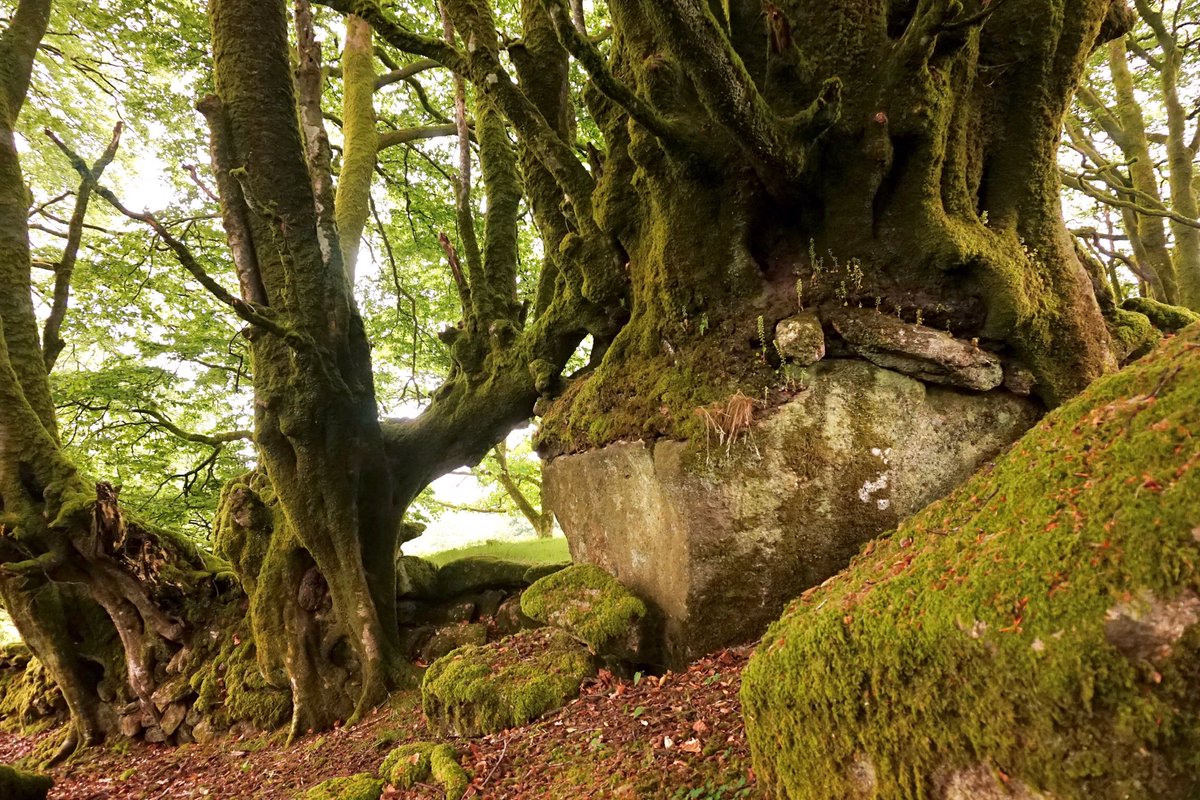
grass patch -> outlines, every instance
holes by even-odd
[[[512,542],[504,541],[489,541],[480,545],[443,551],[425,556],[426,560],[440,566],[459,559],[478,556],[488,556],[504,560],[533,564],[545,562],[567,562],[571,560],[566,538],[560,537],[548,539],[539,539]]]

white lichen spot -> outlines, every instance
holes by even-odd
[[[890,506],[890,499],[878,499],[877,502],[877,506],[880,511],[886,511]]]
[[[499,80],[498,76],[494,73],[489,73],[486,77],[486,82],[489,86],[493,86],[498,84]]]
[[[1031,647],[1034,651],[1040,653],[1045,651],[1045,645],[1039,637],[1032,642]]]
[[[888,472],[882,472],[876,479],[866,481],[857,493],[862,502],[867,503],[873,499],[873,495],[888,488],[890,481],[890,476]]]

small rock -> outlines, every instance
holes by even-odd
[[[430,562],[415,556],[400,556],[396,561],[397,577],[397,597],[403,599],[427,599],[436,596],[437,578],[438,567]]]
[[[785,319],[776,325],[775,342],[781,356],[801,366],[808,366],[817,362],[824,358],[826,354],[825,338],[821,323],[815,314],[806,312]]]
[[[412,624],[417,620],[419,607],[417,603],[413,601],[402,601],[397,603],[397,614],[398,622],[402,625]]]
[[[195,741],[200,744],[205,744],[212,741],[216,738],[216,732],[213,728],[211,723],[207,718],[203,718],[192,727],[191,734]]]
[[[618,652],[627,650],[625,643],[636,635],[639,622],[648,614],[645,603],[604,570],[592,564],[580,564],[539,580],[522,594],[521,607],[525,614],[548,625],[564,630],[590,648],[596,654],[611,650],[614,643]]]
[[[1029,396],[1033,394],[1036,384],[1036,378],[1032,371],[1020,364],[1010,363],[1005,366],[1003,385],[1008,391],[1021,396]]]
[[[170,705],[163,714],[160,722],[160,726],[163,732],[168,736],[174,734],[182,724],[187,716],[188,707],[185,703],[177,702]]]
[[[152,726],[145,730],[143,738],[148,743],[162,743],[166,741],[167,737],[166,733],[158,726]]]
[[[471,623],[447,627],[440,630],[427,642],[421,650],[423,660],[430,662],[442,657],[459,648],[469,644],[478,645],[485,644],[487,637],[487,626],[479,623]]]
[[[475,603],[469,600],[461,600],[444,607],[442,618],[446,623],[455,623],[470,622],[475,619],[477,607]]]
[[[121,734],[128,738],[132,738],[138,735],[142,729],[142,725],[140,711],[139,713],[123,715],[119,718],[119,729]]]
[[[491,590],[483,592],[479,595],[476,601],[479,619],[492,618],[496,616],[500,607],[507,597],[507,593],[501,590]]]
[[[829,313],[828,321],[855,354],[879,366],[932,383],[950,385],[980,391],[991,391],[1002,384],[1004,371],[998,358],[972,343],[957,339],[948,333],[919,325],[909,324],[893,316],[866,309],[842,308]]]
[[[514,595],[503,602],[496,614],[497,627],[502,634],[510,635],[522,630],[541,627],[541,623],[524,614],[521,609],[520,595]]]

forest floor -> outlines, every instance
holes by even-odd
[[[621,680],[605,672],[584,686],[581,696],[565,708],[525,727],[478,739],[451,740],[472,780],[467,798],[594,798],[688,800],[727,800],[754,797],[754,784],[738,697],[741,673],[752,648],[728,650],[699,661],[683,672]],[[426,728],[417,691],[399,694],[360,725],[302,739],[287,747],[278,735],[172,747],[124,742],[88,751],[52,771],[56,784],[49,797],[74,800],[157,800],[195,798],[290,800],[303,794],[305,788],[332,777],[375,771],[391,748],[404,742],[437,740]],[[54,731],[32,737],[0,732],[0,763],[13,763],[28,755]],[[388,789],[383,798],[441,799],[443,794],[432,784],[407,791]]]

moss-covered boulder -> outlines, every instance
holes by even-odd
[[[7,800],[45,800],[49,791],[53,786],[53,780],[48,776],[26,773],[5,765],[0,765],[0,798]]]
[[[797,599],[766,635],[743,676],[742,700],[757,777],[769,796],[803,799],[858,798],[1047,797],[1055,800],[1184,799],[1200,797],[1200,466],[1200,326],[1193,326],[1123,372],[1098,381],[1084,395],[1052,413],[994,466],[864,549],[847,570]]]
[[[437,573],[437,595],[446,598],[493,589],[518,588],[526,585],[524,577],[530,565],[526,563],[510,561],[489,556],[473,556],[452,561],[442,566]]]
[[[563,705],[577,695],[582,682],[594,674],[595,664],[587,650],[564,632],[552,629],[540,629],[524,632],[484,646],[466,646],[433,663],[425,674],[422,686],[423,707],[431,727],[440,732],[463,736],[477,736],[521,726]]]
[[[612,576],[597,566],[583,564],[570,567],[538,580],[521,595],[521,611],[530,618],[565,631],[588,646],[593,653],[600,653],[619,641],[626,640],[635,635],[638,624],[647,614],[647,605]]]
[[[438,569],[435,564],[415,556],[400,556],[397,560],[397,597],[401,599],[426,599],[436,597],[437,593],[437,577]]]
[[[378,779],[369,773],[361,773],[353,776],[335,778],[325,781],[310,788],[301,795],[299,800],[379,800],[384,790],[384,781]]]
[[[443,786],[446,800],[460,800],[469,786],[469,777],[460,764],[455,750],[450,745],[427,742],[414,742],[397,747],[387,756],[380,769],[380,778],[399,789],[408,789],[431,778]]]

